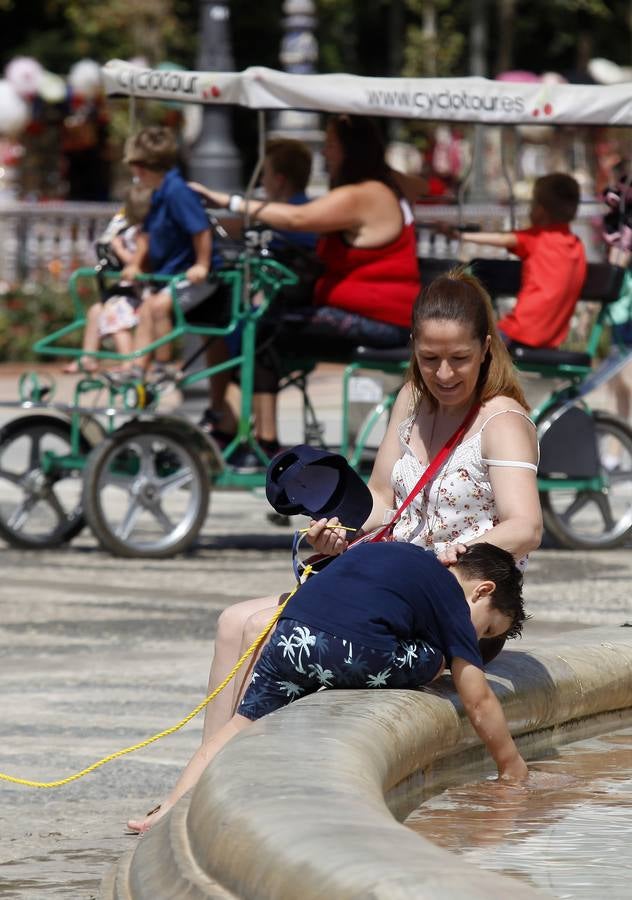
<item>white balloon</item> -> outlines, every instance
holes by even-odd
[[[597,83],[606,85],[620,83],[626,80],[625,73],[619,65],[612,61],[604,58],[594,58],[589,61],[588,66],[588,73]]]
[[[29,107],[19,95],[11,83],[6,79],[0,79],[0,134],[9,135],[15,135],[24,129],[28,123],[30,118],[30,112]]]
[[[66,86],[63,78],[51,72],[45,71],[39,89],[39,94],[46,103],[59,103],[65,99],[66,95]]]
[[[5,76],[7,80],[21,97],[26,98],[32,97],[38,93],[44,73],[44,70],[38,61],[30,57],[20,56],[10,61],[5,68]]]
[[[68,77],[68,82],[74,91],[89,99],[96,97],[100,92],[102,88],[101,73],[99,65],[95,61],[88,59],[83,59],[73,65],[70,70]]]

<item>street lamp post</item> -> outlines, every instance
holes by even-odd
[[[204,105],[203,109],[201,134],[193,146],[190,158],[190,171],[193,179],[217,189],[231,192],[240,188],[242,180],[240,156],[231,136],[230,110],[225,107],[213,107]],[[234,60],[232,54],[230,31],[230,0],[200,0],[200,40],[196,66],[203,71],[234,71]]]
[[[487,44],[487,0],[472,0],[470,8],[470,74],[483,77],[487,76],[487,64],[486,60]],[[480,203],[489,200],[489,194],[485,181],[485,130],[483,125],[475,124],[473,128],[472,153],[472,165],[467,193],[468,200],[472,203]]]
[[[215,107],[204,105],[202,109],[202,124],[199,136],[193,145],[189,160],[189,168],[191,179],[223,191],[233,192],[241,188],[242,179],[240,155],[232,138],[230,110],[226,107]],[[200,0],[199,30],[200,34],[198,53],[196,60],[197,68],[202,71],[234,71],[230,32],[230,9],[229,0]],[[200,338],[193,335],[186,335],[184,350],[187,359],[196,352],[200,345]],[[200,381],[186,391],[187,396],[207,393],[206,381]],[[199,371],[205,366],[199,357],[188,367],[191,373]]]
[[[285,0],[283,7],[283,35],[280,51],[280,61],[284,71],[294,74],[314,74],[318,59],[318,46],[315,35],[316,21],[315,6],[312,0]],[[297,110],[283,110],[278,114],[273,134],[291,137],[304,142],[309,146],[313,154],[311,185],[316,191],[325,190],[327,180],[321,151],[323,134],[320,126],[320,116],[316,113]]]

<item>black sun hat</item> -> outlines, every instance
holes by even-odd
[[[266,479],[266,497],[276,511],[285,515],[305,514],[315,519],[338,517],[341,524],[357,529],[367,520],[372,508],[372,496],[367,486],[342,455],[307,445],[298,445],[276,456],[268,467]]]

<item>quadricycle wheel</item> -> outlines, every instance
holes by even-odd
[[[210,491],[208,453],[199,447],[184,425],[134,420],[110,436],[95,448],[89,457],[84,475],[83,502],[87,521],[102,547],[117,556],[128,557],[167,558],[188,549],[197,537],[207,515]]]
[[[52,415],[34,414],[21,417],[11,421],[0,430],[0,534],[10,545],[23,549],[43,549],[55,547],[71,540],[81,531],[85,524],[81,501],[81,469],[62,465],[62,458],[70,456],[72,448],[72,428],[70,422]],[[93,445],[82,432],[79,439],[79,451],[86,458]]]
[[[571,549],[605,549],[619,546],[632,537],[632,431],[626,423],[616,417],[600,411],[593,411],[596,434],[600,481],[603,486],[598,490],[587,490],[571,487],[567,489],[544,491],[540,493],[545,528],[561,546]]]

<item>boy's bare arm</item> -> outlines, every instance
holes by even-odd
[[[191,283],[198,283],[204,280],[208,276],[210,265],[212,249],[212,239],[210,229],[207,229],[191,236],[196,258],[194,264],[187,270],[186,275],[188,279]]]
[[[511,780],[524,780],[528,774],[527,766],[521,756],[509,731],[501,705],[488,684],[482,671],[471,663],[461,658],[453,658],[451,670],[454,682],[469,719],[477,734],[485,744],[497,766],[499,778]]]
[[[517,238],[514,232],[469,232],[459,232],[458,235],[463,242],[468,242],[483,245],[493,246],[510,250],[514,249],[517,244]]]

